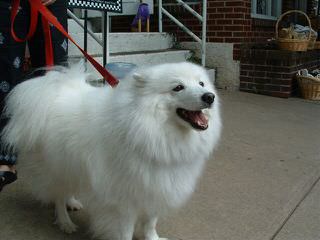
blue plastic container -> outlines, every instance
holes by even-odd
[[[112,75],[119,79],[119,80],[125,78],[127,74],[128,74],[132,71],[138,66],[136,65],[131,63],[119,62],[113,62],[115,63],[110,63],[106,64],[105,68],[109,71],[110,71]]]

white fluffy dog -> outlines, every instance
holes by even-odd
[[[182,205],[191,196],[205,163],[216,145],[220,135],[221,124],[219,112],[218,96],[206,72],[202,67],[189,63],[165,64],[137,70],[121,81],[116,88],[104,87],[93,87],[86,83],[86,75],[80,66],[49,72],[44,76],[24,82],[15,87],[7,100],[6,114],[11,118],[2,135],[8,146],[18,151],[19,155],[18,166],[21,174],[25,176],[35,197],[46,203],[54,203],[56,210],[56,220],[61,229],[69,233],[77,230],[67,213],[67,206],[78,209],[83,206],[73,196],[81,196],[90,216],[91,228],[95,237],[111,240],[156,240],[160,239],[155,229],[157,218]]]

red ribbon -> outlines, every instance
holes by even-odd
[[[31,10],[30,15],[31,17],[29,31],[25,39],[18,38],[14,31],[14,21],[17,14],[19,10],[20,0],[13,0],[11,14],[11,33],[15,41],[20,42],[26,41],[32,37],[36,29],[38,17],[39,12],[42,16],[42,20],[45,37],[46,61],[47,66],[53,66],[54,63],[53,58],[53,53],[51,35],[49,23],[53,25],[66,37],[78,47],[78,48],[103,77],[113,88],[120,82],[100,64],[77,44],[66,31],[56,18],[42,3],[41,0],[29,0]]]

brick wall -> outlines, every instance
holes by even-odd
[[[238,59],[240,54],[240,44],[244,42],[250,42],[250,38],[252,37],[252,21],[250,16],[251,2],[250,0],[234,1],[212,1],[208,0],[208,42],[216,42],[235,43],[234,48],[234,59]]]
[[[251,18],[251,0],[208,0],[207,13],[207,41],[211,42],[234,43],[234,60],[240,60],[240,44],[245,43],[261,41],[274,37],[274,29],[275,21],[254,19]],[[181,6],[165,5],[165,8],[177,18],[197,35],[201,37],[201,26],[196,18]],[[178,41],[193,41],[193,39],[168,19],[165,15],[163,18],[163,30],[166,32],[172,32],[176,34]],[[112,26],[111,30],[114,32],[123,32],[130,31],[130,24],[133,18],[133,16],[112,17]],[[151,18],[151,31],[157,31],[158,22],[157,9],[155,8],[155,13]],[[194,4],[190,6],[201,14],[201,4]]]
[[[207,11],[207,42],[234,43],[234,51],[233,60],[240,60],[240,45],[244,43],[264,42],[268,39],[273,38],[275,34],[275,25],[276,21],[272,20],[256,19],[251,18],[251,0],[208,0]],[[164,0],[164,7],[197,35],[201,37],[201,27],[198,20],[191,14],[181,6],[173,5],[165,5],[169,0]],[[195,41],[185,33],[170,20],[167,17],[163,16],[163,30],[166,32],[170,32],[175,33],[178,41]],[[113,17],[112,24],[112,31],[117,32],[130,31],[130,24],[134,16],[124,16],[122,17]],[[158,24],[157,7],[155,7],[155,14],[151,16],[151,31],[158,31]],[[283,12],[295,8],[294,0],[283,0]],[[191,7],[201,14],[201,4],[192,4]],[[309,5],[314,0],[308,1]]]
[[[293,10],[295,8],[295,4],[294,1],[290,0],[283,0],[282,8],[282,12],[285,12],[289,10]]]
[[[241,50],[240,79],[240,90],[243,91],[285,98],[298,94],[298,86],[295,77],[297,71],[304,68],[310,69],[315,69],[320,67],[320,51],[296,52],[273,50],[264,50],[265,46],[249,45],[244,45]]]

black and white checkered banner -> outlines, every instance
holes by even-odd
[[[122,0],[68,0],[68,6],[72,8],[80,8],[94,10],[100,10],[112,12],[116,12],[121,13],[122,11]]]

